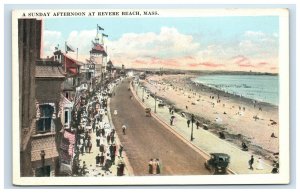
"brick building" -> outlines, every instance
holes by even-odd
[[[18,19],[18,48],[19,60],[19,92],[20,96],[19,100],[20,122],[20,164],[21,176],[32,176],[31,163],[31,136],[35,128],[36,123],[35,90],[35,72],[36,60],[40,58],[41,40],[41,28],[42,24],[41,20],[31,19]]]
[[[31,147],[32,145],[31,155],[32,167],[34,176],[55,176],[58,171],[58,153],[60,141],[60,132],[63,128],[61,121],[63,107],[60,106],[61,97],[62,93],[62,89],[63,83],[65,79],[65,75],[63,70],[61,66],[57,61],[45,60],[38,60],[36,66],[35,76],[36,86],[36,128],[33,133],[32,138]]]
[[[57,171],[58,149],[60,142],[60,132],[63,127],[61,122],[62,108],[60,105],[62,98],[62,84],[65,79],[65,75],[63,69],[59,63],[53,60],[40,58],[42,21],[34,19],[18,19],[18,43],[19,65],[19,91],[20,97],[19,101],[20,121],[20,172],[21,176],[54,176]]]

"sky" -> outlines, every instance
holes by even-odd
[[[83,62],[89,58],[89,52],[92,46],[92,41],[96,36],[97,24],[105,30],[101,31],[109,36],[103,39],[110,59],[117,66],[125,65],[125,67],[144,68],[163,68],[207,70],[250,71],[278,73],[279,22],[278,16],[227,16],[225,17],[203,17],[139,18],[46,18],[43,22],[43,57],[51,56],[56,46],[63,50],[66,42],[75,49],[78,48],[78,59]],[[72,56],[76,58],[76,53],[68,53]]]

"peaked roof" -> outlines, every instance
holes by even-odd
[[[107,56],[107,54],[103,46],[98,43],[94,43],[94,45],[91,51],[89,52],[92,53],[99,53],[105,55],[103,56]]]
[[[109,65],[113,65],[112,61],[110,60],[106,63]]]
[[[64,59],[63,64],[65,64],[67,71],[74,75],[77,75],[78,73],[78,69],[77,69],[78,67],[83,65],[84,63],[78,61],[70,57],[63,53],[64,58],[65,56],[65,61]]]

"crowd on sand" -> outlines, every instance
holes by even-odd
[[[272,163],[278,161],[279,153],[279,128],[278,119],[279,115],[277,106],[253,100],[238,96],[203,85],[193,81],[194,75],[165,75],[159,76],[149,76],[144,80],[140,80],[141,84],[146,87],[150,94],[156,93],[157,97],[166,102],[169,108],[170,115],[170,125],[174,125],[177,119],[173,115],[174,111],[180,112],[182,117],[186,117],[188,127],[192,121],[190,115],[195,115],[195,121],[193,121],[197,128],[201,127],[218,133],[219,137],[223,139],[230,139],[231,142],[236,144],[244,150],[260,155]],[[217,130],[218,128],[222,130]]]

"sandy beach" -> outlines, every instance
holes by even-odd
[[[144,80],[140,80],[140,83],[146,87],[151,93],[156,93],[157,97],[161,99],[169,106],[173,106],[177,112],[183,112],[187,115],[194,114],[197,120],[200,121],[201,126],[208,125],[209,131],[217,135],[222,131],[225,135],[225,140],[231,142],[240,148],[243,141],[249,146],[249,151],[257,155],[260,155],[271,162],[274,158],[274,152],[276,155],[279,151],[279,143],[278,132],[279,128],[278,123],[278,106],[262,102],[255,102],[251,99],[233,95],[193,82],[192,79],[199,75],[167,75],[159,76],[155,75],[153,76],[149,76]],[[275,137],[271,137],[272,133],[274,133]]]

